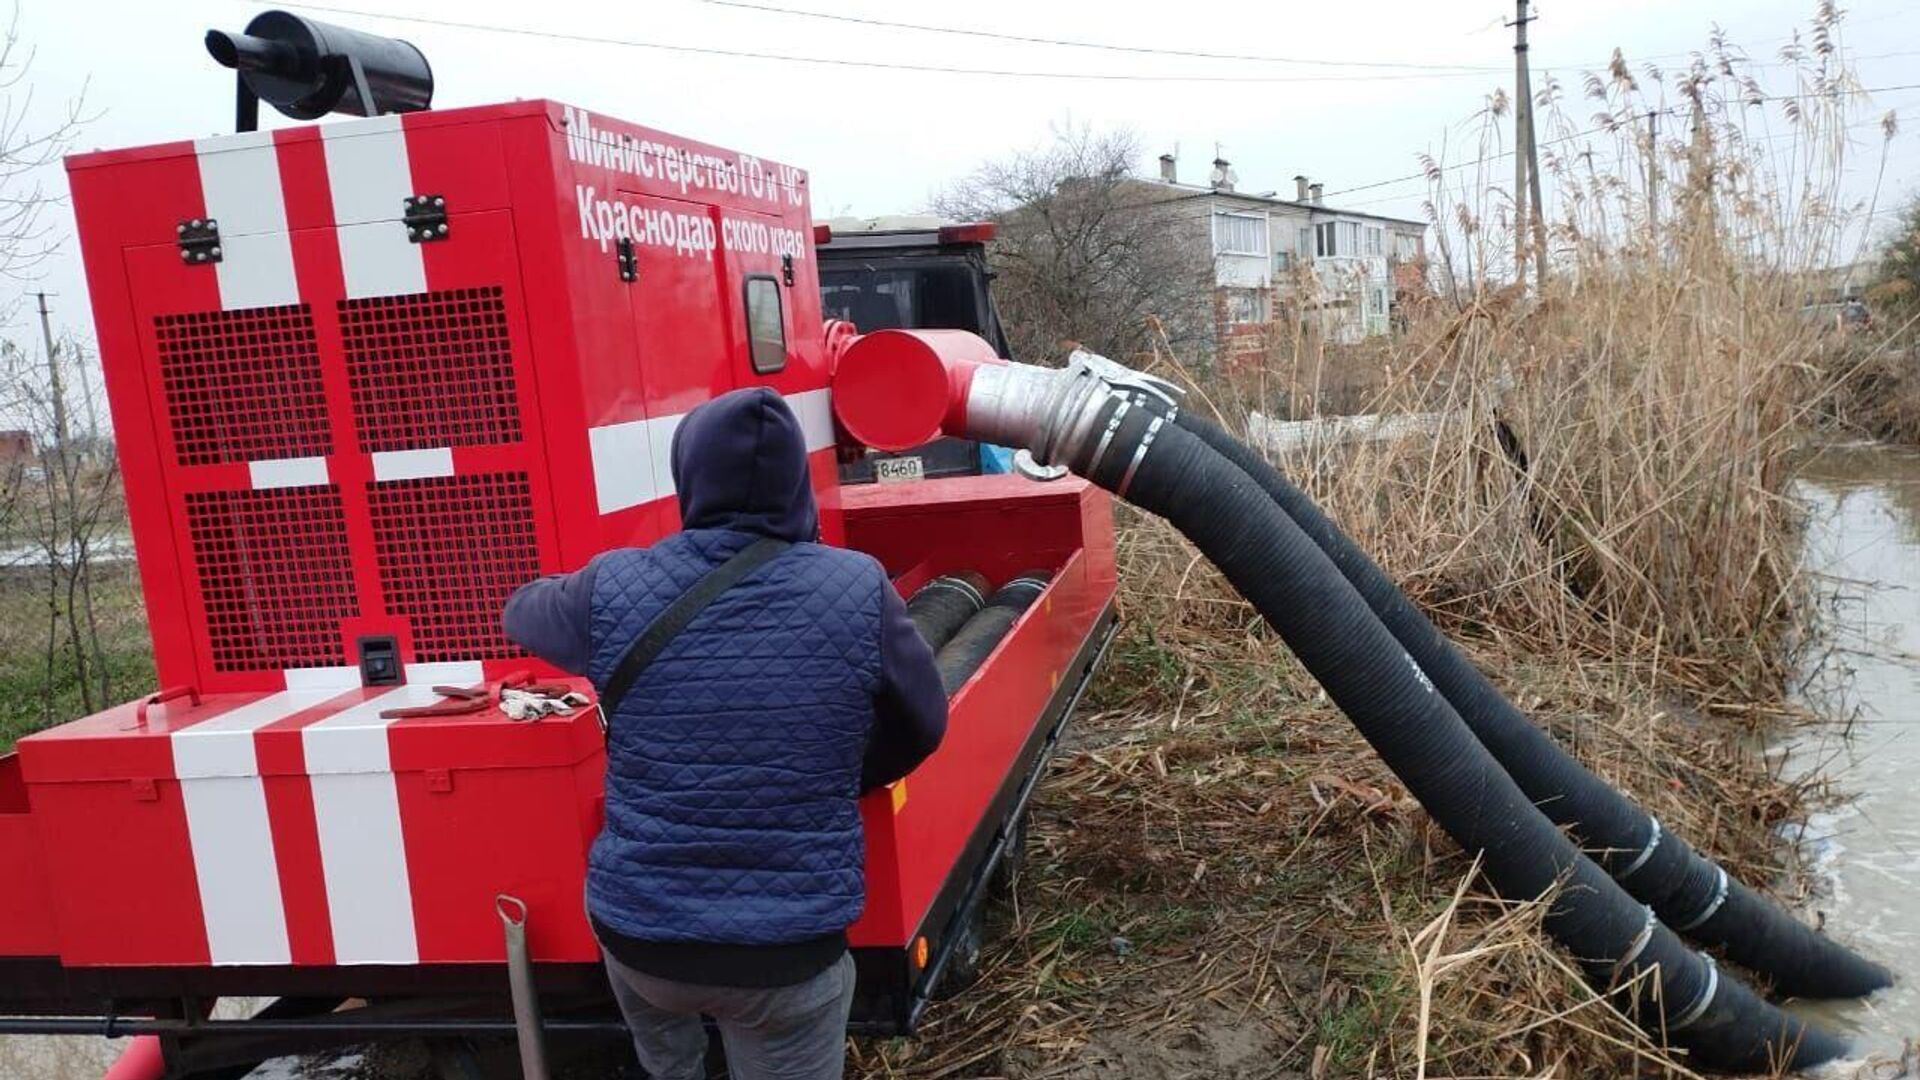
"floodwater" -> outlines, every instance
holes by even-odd
[[[1822,661],[1806,692],[1811,703],[1837,712],[1830,725],[1798,734],[1788,746],[1790,771],[1823,773],[1849,802],[1812,815],[1805,829],[1817,874],[1815,906],[1829,931],[1900,974],[1903,982],[1867,1001],[1811,1005],[1799,1010],[1823,1017],[1855,1037],[1860,1052],[1899,1058],[1904,1039],[1920,1038],[1920,800],[1914,796],[1920,781],[1920,453],[1876,446],[1825,450],[1810,464],[1801,492],[1811,510],[1807,565],[1822,575],[1827,620]]]

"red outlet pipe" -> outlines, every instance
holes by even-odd
[[[151,1035],[133,1036],[119,1057],[103,1074],[102,1080],[162,1080],[166,1068],[159,1038]]]
[[[845,431],[862,445],[886,451],[903,450],[964,429],[965,405],[973,376],[981,366],[1006,363],[983,338],[963,330],[888,330],[856,336],[839,351],[832,382],[835,413]]]

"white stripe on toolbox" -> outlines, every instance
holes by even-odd
[[[671,447],[673,435],[686,415],[682,413],[589,428],[588,434],[598,513],[606,514],[676,494],[671,472]],[[784,396],[800,426],[808,453],[835,446],[829,389],[823,388]]]
[[[255,489],[282,488],[326,485],[329,481],[327,462],[323,456],[295,458],[248,461],[251,485]]]
[[[418,963],[418,949],[396,785],[392,775],[384,773],[337,773],[310,777],[336,964]]]
[[[419,293],[427,290],[421,246],[409,240],[402,222],[405,198],[415,193],[401,115],[393,115],[320,125],[347,295],[351,298]]]
[[[215,965],[289,964],[290,947],[263,782],[259,776],[212,776],[180,781],[211,963]]]
[[[448,447],[377,452],[371,455],[375,481],[384,481],[453,476],[455,471],[452,449]]]
[[[330,699],[332,692],[274,693],[174,733],[170,740],[175,772],[179,779],[211,960],[214,965],[289,964],[290,946],[263,781],[259,775],[254,735],[260,728]]]
[[[207,217],[217,223],[222,260],[214,265],[223,309],[230,309],[296,304],[299,300],[277,155],[271,133],[262,131],[198,140],[194,144]]]
[[[301,729],[312,794],[336,960],[340,964],[417,963],[418,953],[397,791],[387,741],[389,721],[378,714],[392,708],[429,704],[439,698],[426,684],[408,684],[377,695]]]

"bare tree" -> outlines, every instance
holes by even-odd
[[[17,663],[5,665],[14,690],[38,683],[35,699],[7,701],[4,730],[21,723],[50,723],[107,705],[113,693],[110,665],[105,663],[94,593],[94,564],[103,536],[115,535],[124,513],[113,455],[97,444],[97,435],[73,431],[70,408],[79,403],[92,416],[97,383],[88,373],[86,353],[75,339],[57,341],[42,296],[40,313],[23,311],[16,292],[0,314],[0,323],[14,326],[31,345],[0,337],[0,427],[13,433],[0,474],[0,585],[9,615],[40,607],[45,621],[9,617],[4,651],[20,659],[36,655],[43,661],[36,679]],[[63,238],[46,213],[54,201],[42,187],[48,169],[56,168],[83,122],[78,98],[51,115],[36,107],[30,75],[33,53],[19,40],[17,7],[0,36],[0,276],[26,291]],[[39,647],[30,652],[16,636],[38,632]]]
[[[1188,356],[1204,356],[1213,331],[1213,277],[1211,245],[1205,230],[1179,212],[1185,205],[1164,186],[1140,182],[1129,171],[1139,152],[1132,135],[1081,128],[1059,131],[1049,145],[986,164],[936,197],[933,210],[953,220],[993,220],[1000,229],[991,253],[995,292],[1016,356],[1031,362],[1058,356],[1065,342],[1078,342],[1111,356],[1125,357],[1148,351],[1154,323],[1163,328],[1172,347]]]

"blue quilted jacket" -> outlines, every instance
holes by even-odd
[[[945,700],[932,659],[880,565],[868,555],[813,543],[818,524],[799,424],[776,393],[760,388],[727,394],[689,413],[675,433],[671,458],[684,529],[651,546],[603,552],[578,573],[533,581],[513,595],[503,616],[508,635],[531,651],[604,687],[626,649],[657,615],[704,574],[763,535],[793,544],[712,602],[641,674],[609,720],[605,826],[591,849],[587,891],[589,912],[603,937],[696,948],[668,954],[699,970],[654,972],[716,983],[721,962],[698,946],[773,947],[835,939],[861,913],[863,902],[863,841],[856,799],[864,788],[894,781],[932,751],[944,731]]]

